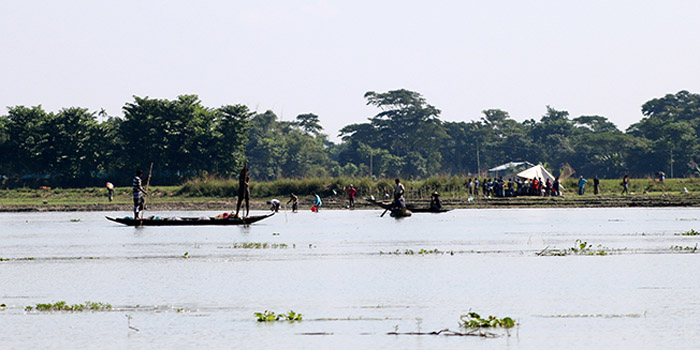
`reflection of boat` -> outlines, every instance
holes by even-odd
[[[107,216],[105,217],[109,220],[129,226],[216,226],[239,225],[248,225],[272,216],[275,213],[271,213],[266,215],[252,216],[245,218],[235,218],[231,217],[223,219],[218,219],[214,217],[187,217],[165,218],[149,218],[141,220],[136,220],[132,218],[115,218]]]
[[[412,212],[406,208],[399,208],[394,206],[393,203],[385,203],[377,201],[371,198],[368,198],[367,201],[380,207],[386,210],[381,216],[383,216],[386,211],[390,211],[390,216],[398,218],[404,217],[408,217],[412,215]]]

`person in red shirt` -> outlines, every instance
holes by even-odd
[[[348,190],[349,206],[350,208],[354,208],[355,202],[355,198],[358,192],[354,187],[352,184],[351,184]]]
[[[537,178],[533,178],[533,191],[535,195],[539,195],[540,190],[539,185],[539,180],[538,182]]]

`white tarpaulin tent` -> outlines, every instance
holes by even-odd
[[[522,171],[515,175],[524,179],[530,179],[536,178],[540,179],[545,182],[549,179],[552,183],[555,179],[545,168],[540,165],[536,165],[532,167]]]
[[[502,176],[506,174],[510,175],[512,174],[533,166],[530,162],[525,161],[523,162],[511,162],[489,169],[488,168],[489,177],[497,178],[500,174]]]

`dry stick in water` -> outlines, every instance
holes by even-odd
[[[492,338],[498,337],[499,335],[492,333],[482,332],[476,333],[476,329],[471,331],[463,333],[455,331],[448,329],[443,329],[439,331],[427,332],[406,332],[402,333],[396,332],[388,332],[387,335],[435,335],[456,336],[472,336]]]

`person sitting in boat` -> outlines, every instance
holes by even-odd
[[[405,198],[404,200],[405,189],[404,185],[400,182],[399,178],[396,178],[395,181],[396,184],[394,188],[394,206],[398,208],[405,208]]]
[[[272,199],[266,203],[271,205],[271,208],[270,206],[271,211],[278,212],[280,207],[281,202],[277,199]]]
[[[442,203],[440,199],[440,196],[438,192],[433,192],[431,196],[430,209],[432,211],[440,211],[442,208]]]
[[[292,203],[292,212],[297,212],[298,208],[298,198],[293,192],[292,194],[291,192],[289,201],[286,203],[288,204]]]
[[[134,209],[133,207],[134,215],[134,219],[137,220],[139,219],[139,215],[144,209],[144,201],[145,203],[144,196],[148,194],[142,186],[142,181],[141,177],[143,174],[142,170],[137,170],[136,174],[132,180],[133,195]]]

